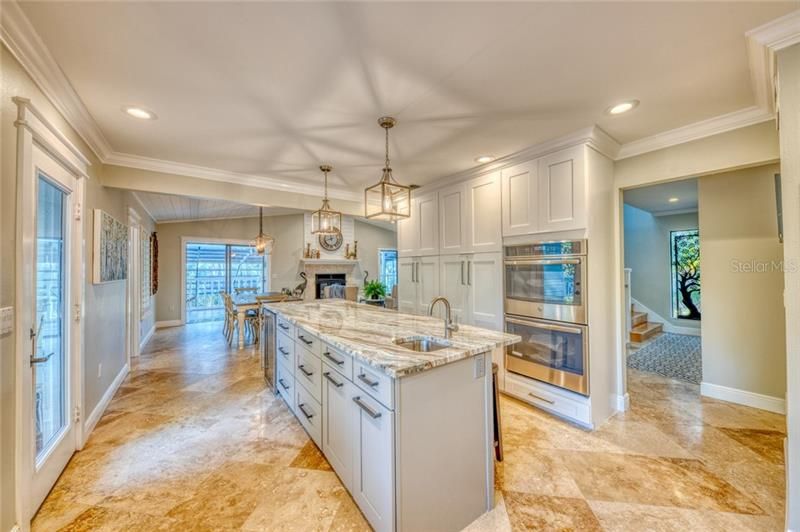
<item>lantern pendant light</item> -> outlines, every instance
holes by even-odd
[[[365,218],[392,221],[410,217],[411,205],[411,187],[399,184],[393,177],[389,159],[389,130],[397,123],[393,117],[380,117],[378,123],[385,131],[385,163],[380,181],[376,184],[365,189]]]
[[[263,255],[266,253],[271,252],[274,240],[271,236],[263,232],[263,208],[259,206],[259,233],[254,242],[255,247],[258,255]]]
[[[320,209],[312,213],[312,234],[331,235],[341,234],[342,216],[341,212],[331,210],[328,198],[327,187],[328,172],[332,170],[331,165],[321,165],[320,169],[324,174],[324,198]]]

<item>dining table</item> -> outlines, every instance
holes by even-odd
[[[279,292],[265,292],[261,293],[255,292],[243,292],[231,296],[238,323],[238,348],[243,349],[245,345],[245,320],[247,312],[253,310],[259,313],[261,304],[267,302],[296,301],[300,299],[295,296]]]

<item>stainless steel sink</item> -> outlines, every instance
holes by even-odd
[[[422,352],[430,352],[440,350],[451,346],[451,344],[445,340],[433,337],[417,336],[412,337],[398,338],[392,341],[397,345],[413,351]]]

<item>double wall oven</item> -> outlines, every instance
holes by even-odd
[[[504,256],[505,300],[505,325],[507,332],[519,335],[523,338],[522,342],[508,348],[506,355],[506,370],[564,388],[583,395],[589,396],[588,361],[588,339],[586,286],[587,268],[587,240],[568,240],[539,242],[506,246]]]

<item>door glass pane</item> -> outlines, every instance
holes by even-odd
[[[379,251],[380,266],[379,279],[385,286],[387,294],[391,294],[393,288],[397,282],[397,277],[398,273],[397,268],[397,251],[385,249]]]
[[[66,425],[66,391],[68,378],[65,335],[65,218],[64,213],[66,195],[40,175],[38,182],[38,198],[36,228],[36,327],[38,331],[34,356],[41,360],[33,365],[36,442],[37,459],[48,449]]]
[[[513,350],[517,356],[535,363],[554,369],[580,375],[584,375],[584,354],[583,329],[551,329],[544,326],[524,325],[508,321],[506,326],[507,332],[521,336],[522,342],[513,346]]]
[[[258,255],[254,246],[230,245],[230,265],[231,293],[235,294],[237,289],[251,289],[256,293],[262,293],[264,290],[264,281],[266,272],[264,267],[265,263],[264,256]]]
[[[186,265],[185,269],[186,297],[186,318],[188,323],[224,320],[224,306],[220,292],[227,291],[226,274],[226,244],[186,243]]]

